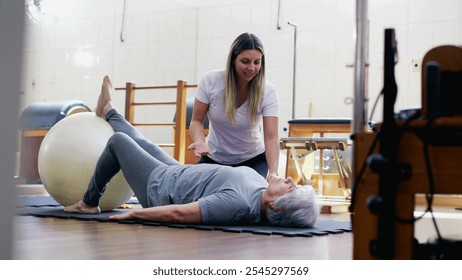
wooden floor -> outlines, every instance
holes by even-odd
[[[17,216],[15,220],[16,228],[15,259],[47,259],[56,260],[60,259],[85,260],[104,259],[102,260],[159,259],[167,260],[174,259],[194,259],[198,260],[213,259],[219,260],[236,259],[318,259],[322,260],[326,259],[347,260],[352,258],[352,233],[332,234],[327,236],[309,237],[290,237],[257,235],[250,233],[231,233],[216,231],[206,231],[191,229],[181,229],[162,227],[154,227],[139,225],[129,225],[114,223],[105,223],[94,221],[82,221],[70,219],[43,218],[28,216]]]
[[[71,219],[44,218],[29,216],[16,216],[15,223],[14,259],[23,260],[134,260],[171,260],[175,259],[194,260],[227,260],[231,259],[246,260],[351,260],[353,247],[353,233],[330,234],[326,236],[306,237],[289,237],[260,235],[249,233],[231,233],[216,231],[206,231],[191,229],[180,229],[174,228],[99,222],[95,221],[83,221]],[[449,237],[461,239],[462,231],[462,211],[458,211],[451,207],[444,207],[438,210],[437,219],[442,234]],[[435,231],[429,218],[424,218],[416,223],[416,237],[421,243],[435,236]],[[321,219],[350,220],[349,214],[322,214]]]

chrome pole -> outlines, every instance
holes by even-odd
[[[367,9],[367,0],[356,0],[356,43],[354,69],[354,108],[352,124],[352,131],[353,135],[357,135],[358,133],[365,132],[367,123],[367,107],[366,84],[366,66],[367,50],[368,46],[367,41],[368,28]],[[351,176],[352,195],[351,204],[352,211],[354,212],[355,198],[356,175],[359,170],[355,167],[357,166],[356,151],[357,147],[355,142],[355,137],[353,137],[352,154],[352,165],[351,167],[353,176]]]
[[[354,114],[352,128],[353,133],[364,132],[367,124],[367,106],[366,81],[367,76],[366,69],[367,49],[368,45],[367,43],[368,27],[367,8],[368,10],[367,0],[356,0],[356,47],[355,52],[354,75]]]
[[[280,22],[280,18],[281,4],[281,0],[279,0],[278,2],[278,6],[277,21],[277,30],[281,30]]]
[[[293,86],[292,91],[293,89],[292,100],[292,119],[295,119],[295,113],[296,93],[296,54],[297,34],[297,24],[294,23],[289,21],[288,24],[289,25],[293,27],[294,27],[294,44],[293,49],[294,47],[293,54]]]

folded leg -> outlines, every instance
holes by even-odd
[[[117,132],[111,136],[97,163],[94,174],[92,176],[87,191],[84,195],[83,201],[89,206],[96,207],[99,203],[100,199],[104,192],[109,181],[122,169],[125,178],[143,207],[147,207],[147,185],[148,179],[152,171],[158,168],[167,168],[167,165],[157,159],[144,150],[142,147],[126,134],[121,132]]]

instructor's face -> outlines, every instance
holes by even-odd
[[[235,71],[237,76],[239,80],[248,83],[257,75],[261,68],[262,58],[262,54],[259,50],[253,49],[244,50],[238,54],[234,62]]]

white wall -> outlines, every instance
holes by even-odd
[[[133,81],[140,85],[158,85],[175,84],[177,80],[183,79],[196,84],[206,71],[224,67],[229,47],[236,36],[243,32],[252,32],[261,38],[266,49],[268,78],[278,87],[281,103],[280,126],[281,138],[292,114],[292,68],[294,30],[286,21],[298,23],[296,105],[296,117],[352,117],[353,106],[345,104],[344,99],[353,96],[353,69],[346,66],[354,61],[355,0],[282,0],[279,21],[281,29],[277,29],[279,0],[221,0],[217,1],[199,0],[126,0],[124,42],[120,40],[124,0],[43,0],[53,9],[37,23],[27,20],[28,44],[25,53],[27,69],[23,84],[24,95],[22,107],[34,102],[73,99],[81,99],[91,107],[95,106],[102,76],[109,73],[117,87],[124,86],[126,81]],[[412,60],[419,61],[430,48],[442,44],[461,44],[462,28],[462,0],[368,0],[370,25],[370,58],[368,94],[372,104],[382,87],[383,32],[385,28],[395,28],[399,47],[399,61],[396,67],[396,77],[399,89],[395,110],[420,106],[420,70],[412,67]],[[148,114],[158,119],[173,116],[173,111],[149,111],[139,115],[141,119]],[[117,108],[123,108],[123,92],[114,97]],[[380,107],[372,119],[381,120]],[[155,137],[154,141],[166,141]]]

